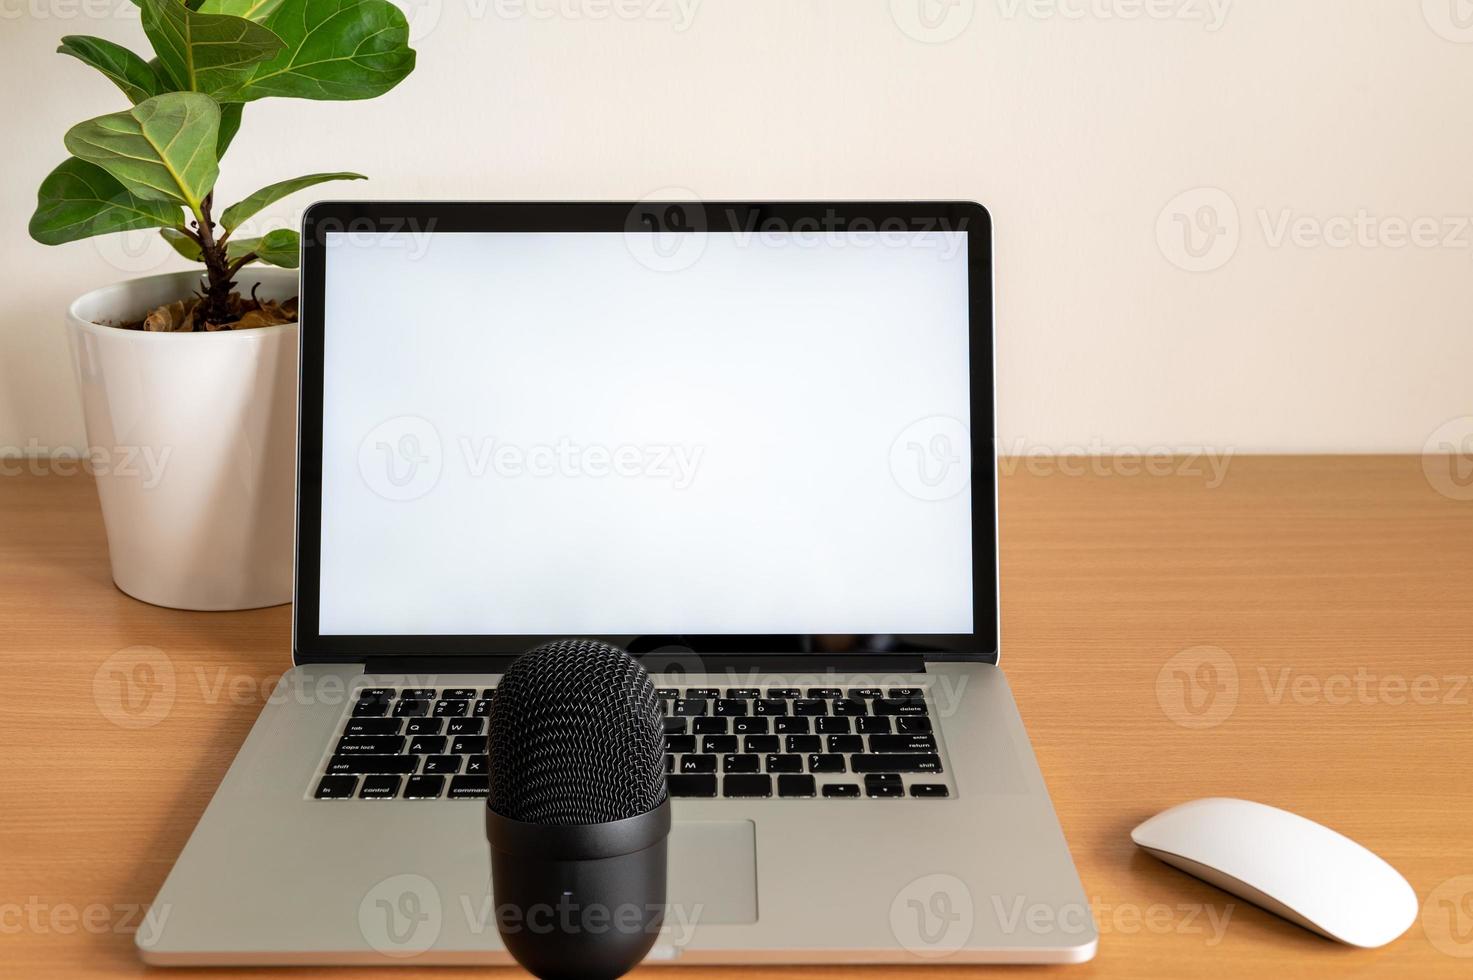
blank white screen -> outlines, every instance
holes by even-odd
[[[971,488],[965,483],[940,500],[895,465],[907,452],[928,453],[935,418],[969,426],[968,286],[965,234],[940,232],[897,243],[833,232],[820,239],[709,233],[698,259],[679,271],[661,267],[619,233],[443,233],[417,239],[334,233],[327,237],[320,633],[331,634],[970,633],[973,628]]]

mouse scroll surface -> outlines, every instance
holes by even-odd
[[[1337,832],[1292,813],[1255,802],[1226,798],[1209,798],[1181,804],[1144,821],[1132,831],[1132,841],[1160,859],[1303,926],[1343,943],[1368,948],[1381,946],[1400,936],[1417,917],[1418,900],[1410,885],[1392,866],[1364,847]]]

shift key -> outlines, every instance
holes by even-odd
[[[326,771],[332,774],[413,774],[417,769],[420,759],[418,755],[335,755],[329,761]]]
[[[932,773],[942,772],[942,766],[938,754],[893,753],[881,754],[856,754],[850,757],[851,771],[858,773],[876,773],[880,772],[899,773],[925,772]]]

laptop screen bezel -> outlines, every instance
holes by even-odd
[[[884,634],[696,634],[598,637],[636,652],[675,647],[725,657],[807,654],[820,666],[826,658],[852,660],[855,656],[904,654],[931,660],[997,661],[999,629],[998,616],[992,252],[991,216],[975,202],[730,202],[648,201],[640,202],[323,202],[312,205],[303,216],[299,307],[300,349],[296,544],[293,617],[294,663],[353,663],[381,657],[476,657],[513,655],[560,635],[413,635],[321,634],[320,629],[320,584],[325,343],[324,316],[327,235],[332,232],[439,234],[502,232],[578,232],[637,233],[646,226],[687,233],[804,228],[900,232],[960,231],[966,233],[969,289],[972,541],[974,630],[970,633]]]

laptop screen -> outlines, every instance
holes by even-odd
[[[322,294],[322,432],[318,632],[329,635],[971,634],[992,612],[975,608],[970,437],[968,242],[965,232],[886,233],[797,229],[676,236],[601,232],[326,232]]]

